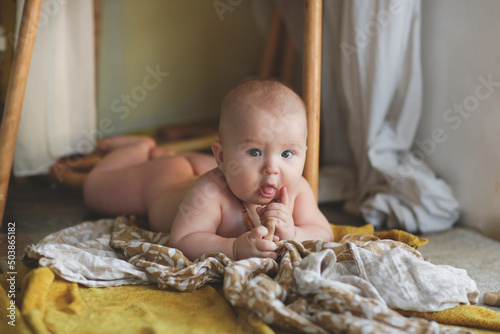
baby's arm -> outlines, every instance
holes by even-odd
[[[194,231],[183,235],[179,234],[171,234],[171,237],[169,241],[169,246],[180,249],[186,257],[193,261],[204,254],[212,252],[218,252],[223,253],[233,259],[233,248],[236,238],[224,238],[215,234],[215,233],[199,231]]]
[[[207,180],[202,176],[187,193],[179,207],[179,211],[174,221],[172,228],[169,242],[169,246],[177,248],[181,250],[185,256],[192,260],[198,258],[202,255],[211,252],[220,252],[235,260],[251,257],[265,257],[276,258],[275,250],[276,246],[273,242],[262,239],[266,234],[268,230],[260,226],[235,238],[226,238],[216,234],[222,220],[222,203],[227,203],[228,201],[224,200],[225,190],[221,188],[218,194],[204,192],[205,187]]]
[[[308,182],[303,178],[299,187],[299,192],[295,201],[293,214],[295,226],[295,240],[301,241],[306,240],[322,240],[333,241],[333,231],[327,219],[319,209],[315,196]]]

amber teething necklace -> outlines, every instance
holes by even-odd
[[[248,209],[245,203],[241,200],[240,201],[240,202],[242,209],[243,220],[246,227],[249,231],[253,230],[255,227],[255,225],[252,220],[249,214]]]

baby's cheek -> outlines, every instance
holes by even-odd
[[[288,193],[295,191],[297,188],[301,179],[302,175],[300,174],[299,176],[289,177],[287,177],[284,181],[283,179],[284,183],[283,186],[286,186],[288,191]]]

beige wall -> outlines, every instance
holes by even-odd
[[[218,1],[229,7],[215,9],[213,0],[182,1],[176,0],[103,0],[98,85],[98,128],[104,136],[163,125],[195,120],[213,119],[218,117],[221,98],[231,84],[243,77],[256,74],[264,45],[264,36],[255,23],[252,1],[231,1],[232,5],[226,0]]]

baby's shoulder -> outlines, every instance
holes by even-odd
[[[309,202],[312,198],[316,203],[316,198],[312,189],[308,181],[302,176],[298,183],[296,193],[294,197],[294,202],[305,202],[303,201]]]
[[[298,189],[298,195],[306,195],[312,194],[312,189],[308,181],[302,176],[301,177],[299,181],[297,189]]]
[[[200,186],[217,187],[223,189],[228,187],[227,183],[225,178],[223,174],[218,168],[215,168],[205,173],[200,176],[195,180],[194,185],[199,187]]]
[[[228,196],[229,188],[225,178],[222,172],[217,168],[209,171],[202,175],[197,179],[194,182],[191,187],[190,192],[212,199],[219,198],[223,198]]]
[[[192,218],[192,214],[196,214],[196,216],[214,217],[221,216],[223,207],[227,206],[227,199],[228,195],[226,194],[228,186],[222,174],[215,170],[211,170],[196,179],[187,190],[179,207],[179,212],[184,212],[186,217]]]

